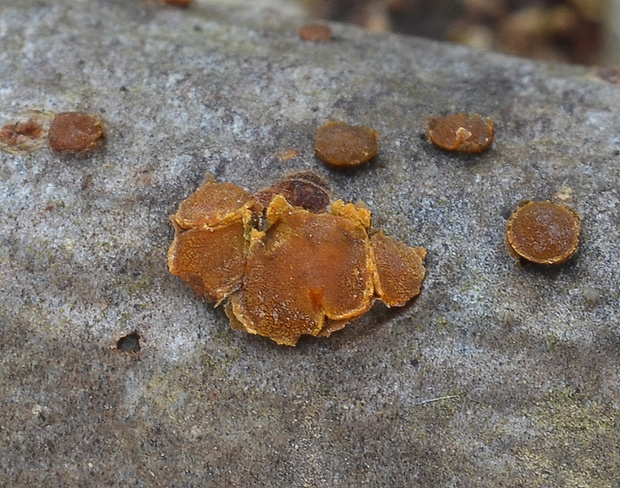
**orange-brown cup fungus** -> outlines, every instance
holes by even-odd
[[[481,153],[490,147],[494,139],[494,126],[493,121],[489,118],[483,119],[480,115],[476,114],[459,113],[440,117],[436,116],[428,118],[428,136],[431,143],[444,150],[461,152],[471,154]]]
[[[367,162],[375,156],[378,150],[378,142],[379,134],[376,130],[363,126],[352,126],[342,121],[329,121],[318,128],[315,138],[315,153],[323,162],[331,166],[341,168],[350,168],[359,166]]]
[[[578,249],[580,229],[580,220],[578,214],[570,208],[547,201],[538,202],[534,201],[529,201],[518,206],[511,216],[507,225],[506,240],[509,251],[518,259],[545,265],[562,264],[572,257]]]
[[[56,115],[53,120],[50,127],[48,136],[50,146],[56,151],[61,151],[75,153],[88,153],[97,147],[103,135],[103,131],[102,124],[99,118],[91,114],[76,112],[63,112]]]
[[[51,117],[50,114],[43,112],[34,112],[25,117],[20,117],[0,128],[0,149],[10,153],[21,154],[30,152],[43,146],[45,143]]]
[[[327,41],[332,38],[332,30],[329,26],[325,25],[312,23],[308,23],[299,29],[298,34],[301,40],[313,42],[318,42]]]
[[[17,152],[27,150],[27,147],[35,140],[39,139],[43,132],[41,126],[31,119],[29,121],[10,123],[0,128],[0,147],[8,151],[12,150]]]
[[[218,304],[232,292],[240,287],[246,262],[245,256],[249,240],[249,235],[252,225],[250,221],[254,218],[258,205],[247,191],[230,183],[218,183],[209,175],[201,187],[192,195],[181,203],[176,214],[170,217],[175,228],[175,238],[168,252],[168,261],[170,272],[179,276],[190,285],[195,292],[206,299]]]
[[[288,201],[286,195],[274,193],[263,215],[262,205],[244,190],[228,183],[216,183],[210,177],[193,195],[180,204],[177,214],[171,217],[175,230],[175,237],[168,254],[169,269],[188,283],[201,296],[218,304],[227,299],[226,312],[233,328],[268,337],[280,344],[294,346],[302,335],[327,336],[368,311],[377,298],[388,306],[401,306],[419,294],[425,274],[424,261],[427,252],[421,247],[411,248],[379,232],[369,234],[371,215],[368,209],[338,200],[332,204],[330,212],[307,210]],[[300,178],[298,173],[269,188],[277,188],[285,182]]]

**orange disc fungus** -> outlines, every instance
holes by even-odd
[[[31,119],[25,122],[20,122],[10,123],[4,126],[0,130],[0,147],[6,150],[13,150],[17,151],[24,150],[30,145],[32,140],[39,139],[43,133],[43,131],[40,125]]]
[[[528,201],[517,208],[511,216],[507,225],[506,238],[508,248],[515,257],[539,264],[551,265],[564,263],[574,255],[578,248],[580,229],[580,220],[578,214],[573,210],[564,206],[545,201],[541,202]]]
[[[411,297],[420,294],[422,281],[420,277],[424,277],[425,271],[423,264],[426,254],[426,250],[420,247],[412,248],[386,235],[382,231],[372,235],[370,239],[376,265],[373,276],[375,288],[375,292],[380,299],[389,306],[403,306]]]
[[[457,151],[472,154],[480,153],[489,148],[494,139],[494,124],[490,118],[483,119],[479,114],[470,115],[465,113],[459,113],[440,117],[430,117],[428,121],[428,135],[430,142],[440,148],[451,151]]]
[[[374,157],[378,150],[378,131],[364,126],[352,126],[344,122],[336,121],[329,121],[318,129],[315,138],[315,153],[321,160],[329,165],[342,168],[355,167],[365,163]]]
[[[85,153],[94,149],[98,144],[103,135],[103,131],[101,121],[95,116],[90,114],[75,112],[64,112],[56,115],[53,120],[50,127],[48,136],[50,146],[57,151],[63,151],[75,153]]]
[[[425,274],[424,261],[426,251],[422,248],[411,248],[379,232],[369,235],[371,215],[368,209],[340,201],[333,202],[330,212],[305,209],[288,201],[287,196],[275,192],[282,187],[286,192],[291,181],[314,181],[318,176],[308,172],[293,174],[259,193],[268,204],[261,223],[262,205],[240,187],[226,183],[216,183],[211,177],[190,197],[180,204],[178,212],[171,218],[175,228],[175,237],[168,254],[169,269],[188,283],[200,295],[218,304],[227,298],[226,311],[233,328],[268,337],[280,344],[295,345],[301,335],[327,336],[368,311],[377,298],[389,306],[401,306],[419,294]]]
[[[17,154],[30,152],[44,145],[49,125],[50,115],[42,112],[36,112],[27,118],[19,118],[7,124],[0,128],[0,149],[8,152]]]
[[[170,272],[179,276],[190,285],[196,293],[209,300],[219,302],[240,286],[245,264],[245,255],[250,224],[255,212],[255,203],[251,196],[241,188],[229,183],[218,183],[209,175],[204,184],[192,195],[180,204],[177,213],[171,217],[175,230],[175,239],[168,252],[168,261]]]
[[[320,24],[308,23],[299,29],[298,34],[300,38],[305,41],[318,42],[331,40],[332,36],[332,30],[329,26]]]
[[[321,213],[326,211],[331,199],[328,183],[319,175],[310,171],[301,171],[289,175],[282,180],[261,191],[256,194],[256,199],[266,208],[276,194],[282,195],[292,206],[298,206],[315,213]]]

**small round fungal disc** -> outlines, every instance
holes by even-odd
[[[331,40],[332,36],[332,30],[329,26],[325,25],[312,23],[308,23],[299,29],[298,34],[301,40],[313,42],[319,42]]]
[[[90,114],[77,112],[63,112],[56,115],[53,120],[50,127],[48,136],[50,147],[56,151],[61,151],[75,153],[86,153],[92,150],[99,144],[100,140],[103,136],[103,131],[101,121],[95,116]]]
[[[324,162],[329,165],[340,168],[350,168],[359,166],[367,162],[375,156],[378,150],[378,131],[364,126],[352,126],[342,121],[329,121],[318,129],[315,138],[315,153]]]
[[[490,118],[483,119],[480,115],[476,114],[459,113],[440,117],[430,117],[428,121],[428,135],[429,139],[436,147],[450,151],[456,151],[471,154],[481,153],[490,147],[494,139],[494,124]]]
[[[538,202],[534,201],[528,201],[517,208],[511,216],[507,225],[506,240],[509,249],[514,256],[535,263],[548,265],[564,263],[574,255],[578,248],[580,229],[580,220],[578,214],[570,208],[547,201]]]

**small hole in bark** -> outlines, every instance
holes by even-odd
[[[120,338],[117,342],[117,349],[122,352],[129,353],[137,353],[141,350],[140,343],[140,335],[136,332],[132,332]]]

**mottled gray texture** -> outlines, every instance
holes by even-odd
[[[183,11],[148,0],[4,0],[0,6],[0,126],[30,108],[52,112],[82,110],[101,115],[107,134],[106,145],[92,156],[55,155],[47,146],[26,155],[0,154],[0,486],[318,486],[508,487],[569,486],[617,487],[620,479],[620,394],[619,239],[620,87],[603,82],[585,68],[542,64],[394,35],[374,35],[336,24],[333,43],[303,44],[295,33],[302,22],[266,13],[197,4]],[[231,330],[222,309],[213,309],[166,269],[166,253],[174,232],[167,218],[209,173],[255,191],[292,170],[315,169],[331,182],[336,198],[365,201],[373,211],[374,225],[412,245],[426,246],[428,274],[420,299],[402,309],[375,308],[360,320],[327,339],[303,339],[296,348],[279,347],[270,340]],[[503,241],[507,217],[521,199],[551,199],[574,207],[583,217],[582,245],[575,259],[557,270],[520,266],[508,255]],[[359,171],[344,173],[326,169],[313,155],[313,133],[325,119],[342,119],[380,130],[380,157]],[[490,151],[476,158],[448,154],[431,147],[424,136],[427,115],[461,110],[478,112],[495,120],[498,138]],[[114,349],[117,339],[133,330],[142,336],[142,350],[137,357]],[[285,148],[297,148],[299,156],[283,163],[276,155]]]

